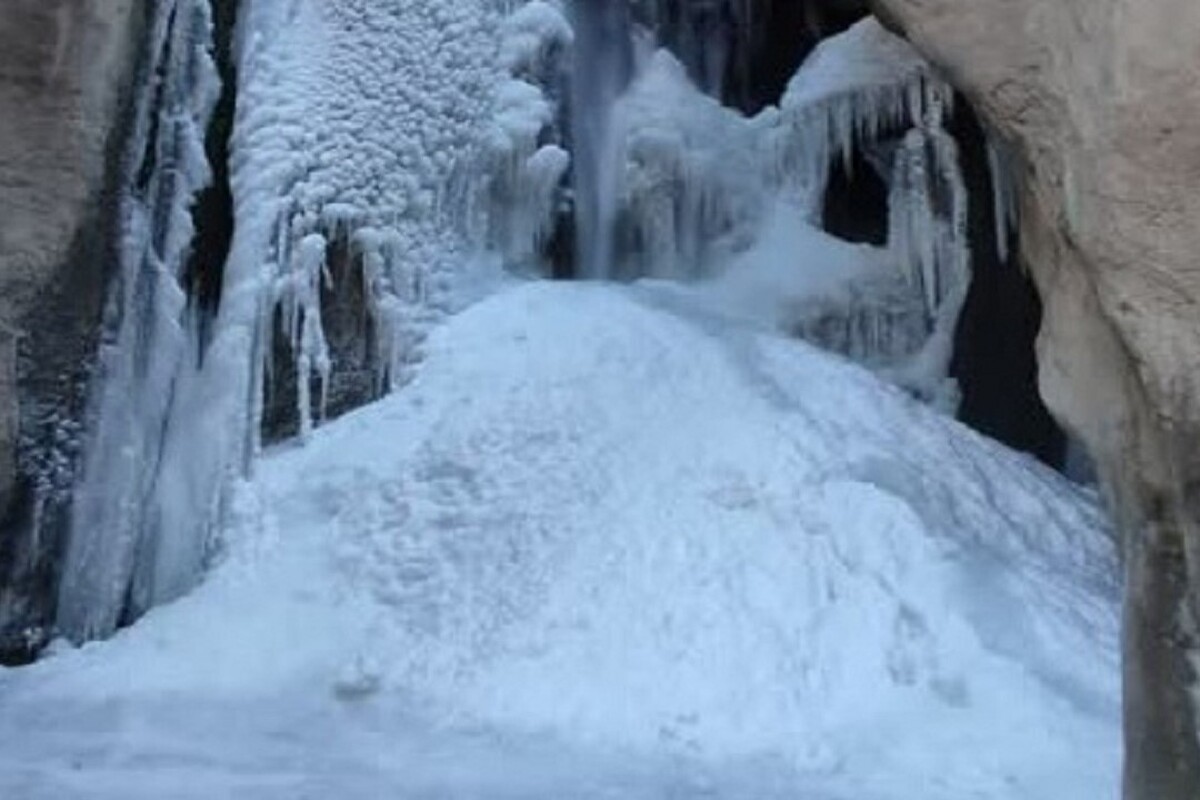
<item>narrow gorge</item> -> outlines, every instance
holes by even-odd
[[[1200,240],[1200,11],[1183,2],[984,0],[15,0],[0,26],[0,701],[0,735],[31,732],[0,757],[0,795],[17,797],[412,796],[642,796],[930,798],[1191,800],[1200,790],[1200,739],[1194,702],[1200,560],[1200,322],[1195,264]],[[245,703],[258,717],[224,737],[216,719]],[[301,716],[338,741],[291,730]]]

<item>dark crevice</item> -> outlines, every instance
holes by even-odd
[[[233,54],[233,40],[238,10],[238,0],[211,0],[214,25],[214,57],[221,80],[221,91],[206,134],[205,150],[212,172],[212,184],[200,193],[193,208],[195,236],[185,271],[184,280],[196,310],[205,329],[216,314],[222,290],[224,266],[230,251],[234,228],[234,203],[230,179],[230,146],[236,110],[237,78]],[[201,335],[202,342],[207,340],[207,335]]]
[[[147,193],[154,175],[158,167],[158,151],[160,116],[155,114],[150,117],[150,127],[145,142],[145,149],[141,156],[133,186],[135,192],[142,196]],[[156,58],[151,54],[151,63],[157,64],[152,74],[148,76],[144,74],[147,70],[143,68],[141,80],[151,80],[154,84],[154,95],[151,108],[161,108],[164,103],[168,83],[167,69],[171,62],[171,50],[172,40],[170,36],[165,36],[162,43],[162,53]],[[168,31],[174,27],[177,8],[172,8],[166,26]]]
[[[842,32],[867,15],[866,3],[852,0],[766,0],[758,4],[750,38],[741,37],[751,51],[743,54],[736,53],[730,60],[724,91],[726,101],[748,113],[756,113],[769,105],[778,105],[791,79],[815,47],[824,39]]]

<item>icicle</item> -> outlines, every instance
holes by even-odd
[[[295,271],[289,287],[293,294],[288,303],[290,314],[291,348],[296,360],[297,388],[297,408],[301,437],[307,437],[311,432],[314,420],[310,385],[316,379],[321,387],[320,404],[322,408],[331,370],[328,346],[323,329],[321,307],[321,286],[329,281],[326,269],[326,254],[329,243],[323,235],[314,233],[304,237],[297,247]]]
[[[898,380],[950,412],[958,399],[948,378],[956,327],[969,287],[971,271],[968,231],[968,199],[955,141],[942,127],[948,97],[936,86],[926,86],[924,94],[920,126],[907,133],[896,155],[889,204],[889,250],[902,271],[920,292],[928,325],[928,340],[909,362],[893,370]],[[945,208],[938,208],[937,199],[942,199]]]
[[[1014,173],[1009,155],[1002,144],[990,135],[987,140],[987,153],[993,191],[993,203],[997,243],[997,252],[1002,263],[1007,263],[1009,256],[1009,246],[1010,238],[1017,229],[1018,217],[1017,194]]]
[[[828,184],[829,171],[836,157],[849,167],[858,146],[877,139],[885,130],[903,130],[922,126],[931,106],[950,110],[954,92],[933,74],[929,64],[905,41],[888,32],[872,17],[821,44],[792,79],[780,106],[784,122],[775,145],[777,163],[774,172],[779,180],[790,185],[792,192],[809,197],[808,204],[816,210]]]

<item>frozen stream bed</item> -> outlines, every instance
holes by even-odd
[[[934,413],[856,366],[722,316],[678,288],[542,284],[516,285],[456,316],[433,334],[415,381],[391,399],[361,410],[264,459],[233,505],[220,563],[198,590],[105,642],[57,652],[34,667],[0,672],[0,797],[18,800],[89,798],[796,798],[800,800],[1100,800],[1117,795],[1120,764],[1117,565],[1097,500],[1054,474]]]

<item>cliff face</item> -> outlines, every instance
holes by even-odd
[[[40,539],[36,527],[54,526],[50,495],[70,484],[71,445],[82,408],[84,374],[95,345],[94,339],[116,242],[114,204],[110,195],[118,162],[122,113],[139,54],[143,4],[132,0],[8,0],[0,22],[0,176],[0,584],[0,661],[12,658],[12,639],[45,620],[47,613],[46,571],[52,567],[55,536]]]
[[[1127,798],[1193,799],[1200,790],[1200,769],[1191,686],[1196,678],[1188,657],[1196,637],[1192,621],[1200,616],[1200,309],[1200,3],[1178,0],[1148,4],[1137,0],[1008,0],[876,0],[877,10],[942,67],[1014,149],[1020,171],[1023,257],[1035,278],[1047,312],[1039,340],[1040,386],[1057,417],[1087,444],[1096,460],[1125,535],[1127,562],[1126,661]]]
[[[133,0],[52,0],[12,0],[0,21],[0,44],[6,57],[0,61],[0,185],[6,209],[0,220],[0,305],[10,323],[20,324],[61,265],[92,206],[105,178],[109,138],[117,122],[116,108],[136,55],[136,27],[133,23],[139,5]]]

